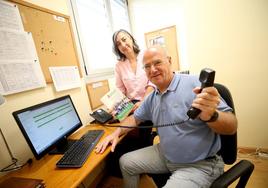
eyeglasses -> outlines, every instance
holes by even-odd
[[[151,70],[152,65],[154,68],[158,68],[165,62],[161,61],[154,61],[156,62],[149,63],[144,65],[143,67],[145,71],[147,71]]]

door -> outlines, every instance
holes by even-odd
[[[176,26],[170,26],[172,27],[168,27],[153,31],[146,33],[145,32],[145,36],[146,44],[147,48],[153,45],[154,45],[158,44],[162,46],[166,49],[169,56],[171,56],[172,62],[172,70],[174,71],[178,71],[180,70],[178,54],[177,47]]]

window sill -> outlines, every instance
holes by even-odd
[[[112,78],[114,78],[114,71],[109,71],[107,72],[102,72],[94,73],[90,74],[85,77],[85,82],[88,83],[97,82],[102,80],[106,80]]]

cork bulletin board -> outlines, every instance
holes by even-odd
[[[25,32],[31,32],[33,37],[36,49],[44,76],[47,83],[52,83],[52,79],[49,70],[49,66],[78,66],[79,68],[80,78],[81,76],[81,71],[79,65],[71,24],[70,19],[68,16],[46,9],[21,0],[10,0],[10,2],[15,4],[18,6],[23,23]]]

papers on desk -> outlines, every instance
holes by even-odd
[[[134,107],[134,105],[121,91],[117,88],[111,90],[107,93],[101,98],[102,103],[107,107],[109,111],[111,111],[114,117],[120,121],[124,120],[130,113]]]
[[[34,43],[31,33],[25,32],[23,28],[22,22],[20,18],[18,8],[14,4],[0,1],[0,93],[4,95],[16,93],[46,86],[43,74],[40,66],[39,61]]]

